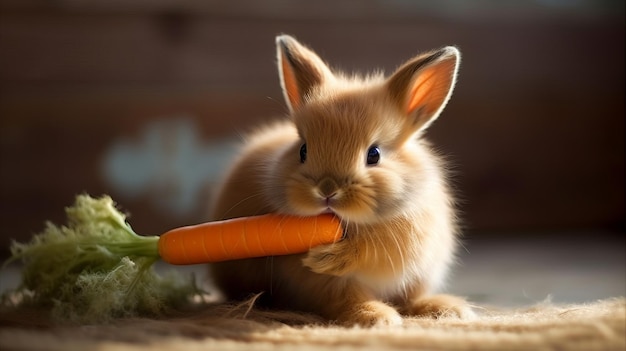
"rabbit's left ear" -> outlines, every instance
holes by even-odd
[[[302,45],[293,37],[286,35],[281,35],[276,38],[278,65],[281,85],[285,99],[291,111],[298,109],[306,100],[307,95],[314,89],[333,77],[333,75],[327,66],[314,52]]]
[[[427,128],[439,115],[448,101],[455,85],[460,58],[460,53],[456,48],[450,46],[443,49],[418,56],[401,66],[387,81],[387,89],[394,103],[409,120],[409,125],[417,131]]]

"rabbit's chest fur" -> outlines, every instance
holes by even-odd
[[[454,235],[447,218],[431,218],[427,215],[414,214],[413,216],[405,216],[374,225],[362,226],[356,225],[350,228],[353,234],[347,239],[352,241],[355,249],[354,260],[358,261],[355,266],[359,267],[352,275],[353,279],[365,286],[376,295],[382,298],[387,298],[404,294],[407,289],[418,286],[425,291],[434,290],[438,288],[443,284],[447,269],[453,258]],[[381,238],[376,231],[379,226],[385,227],[385,237]],[[388,236],[389,232],[393,233],[393,238]],[[393,229],[389,230],[390,225]]]

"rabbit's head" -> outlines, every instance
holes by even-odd
[[[270,200],[282,212],[308,216],[326,212],[334,213],[344,220],[355,223],[370,223],[398,215],[438,194],[431,189],[441,190],[440,166],[420,137],[421,133],[438,117],[449,99],[455,84],[460,55],[456,48],[450,47],[420,55],[408,61],[387,78],[379,74],[363,78],[346,76],[332,72],[317,55],[288,36],[278,36],[277,43],[279,68],[283,92],[299,137],[298,141],[285,145],[269,180]]]

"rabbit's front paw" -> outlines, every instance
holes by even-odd
[[[322,245],[311,249],[303,260],[303,265],[309,267],[314,272],[324,274],[339,276],[345,275],[347,273],[351,270],[351,261],[353,261],[353,257],[348,253],[347,246],[345,242],[336,243],[327,245]]]

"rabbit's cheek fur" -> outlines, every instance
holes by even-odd
[[[392,214],[398,210],[400,198],[406,196],[404,192],[405,188],[398,176],[389,171],[381,170],[370,171],[363,175],[343,179],[324,177],[320,180],[297,173],[289,177],[285,190],[287,197],[287,205],[301,215],[313,215],[330,210],[347,222],[368,223],[376,222],[382,217]],[[332,190],[325,189],[327,183],[334,184]],[[333,193],[330,197],[327,193]]]
[[[350,179],[343,181],[326,177],[321,180],[312,179],[301,174],[297,174],[290,177],[286,189],[287,201],[290,207],[294,209],[299,213],[305,215],[313,215],[329,210],[335,213],[344,220],[362,222],[371,220],[376,213],[376,193],[375,185],[367,181],[355,181]],[[336,184],[332,191],[323,189],[328,182]],[[325,193],[332,192],[332,197]]]
[[[400,177],[396,173],[382,165],[380,167],[370,170],[369,174],[370,184],[371,188],[375,189],[376,195],[376,208],[375,210],[377,217],[381,220],[395,215],[404,208],[404,204],[408,196],[407,191],[406,180]]]
[[[315,215],[325,211],[330,210],[346,221],[361,223],[373,223],[388,217],[394,216],[404,208],[404,204],[409,201],[414,194],[408,181],[413,180],[409,173],[404,177],[398,175],[397,167],[391,160],[389,165],[394,167],[388,168],[383,165],[369,168],[357,176],[339,178],[326,176],[319,179],[295,171],[289,176],[285,186],[285,193],[287,200],[286,206],[293,212],[300,215]],[[327,183],[334,183],[332,191],[324,189]],[[335,193],[332,197],[324,193]],[[419,171],[416,168],[413,172]]]
[[[288,205],[288,207],[297,212],[297,214],[304,215],[316,215],[325,210],[326,206],[324,200],[317,195],[314,186],[313,180],[301,174],[297,173],[288,178],[285,191]]]
[[[346,181],[337,191],[337,195],[328,201],[330,209],[343,219],[347,221],[365,222],[375,216],[376,198],[376,188],[366,179],[355,179],[353,178]]]

